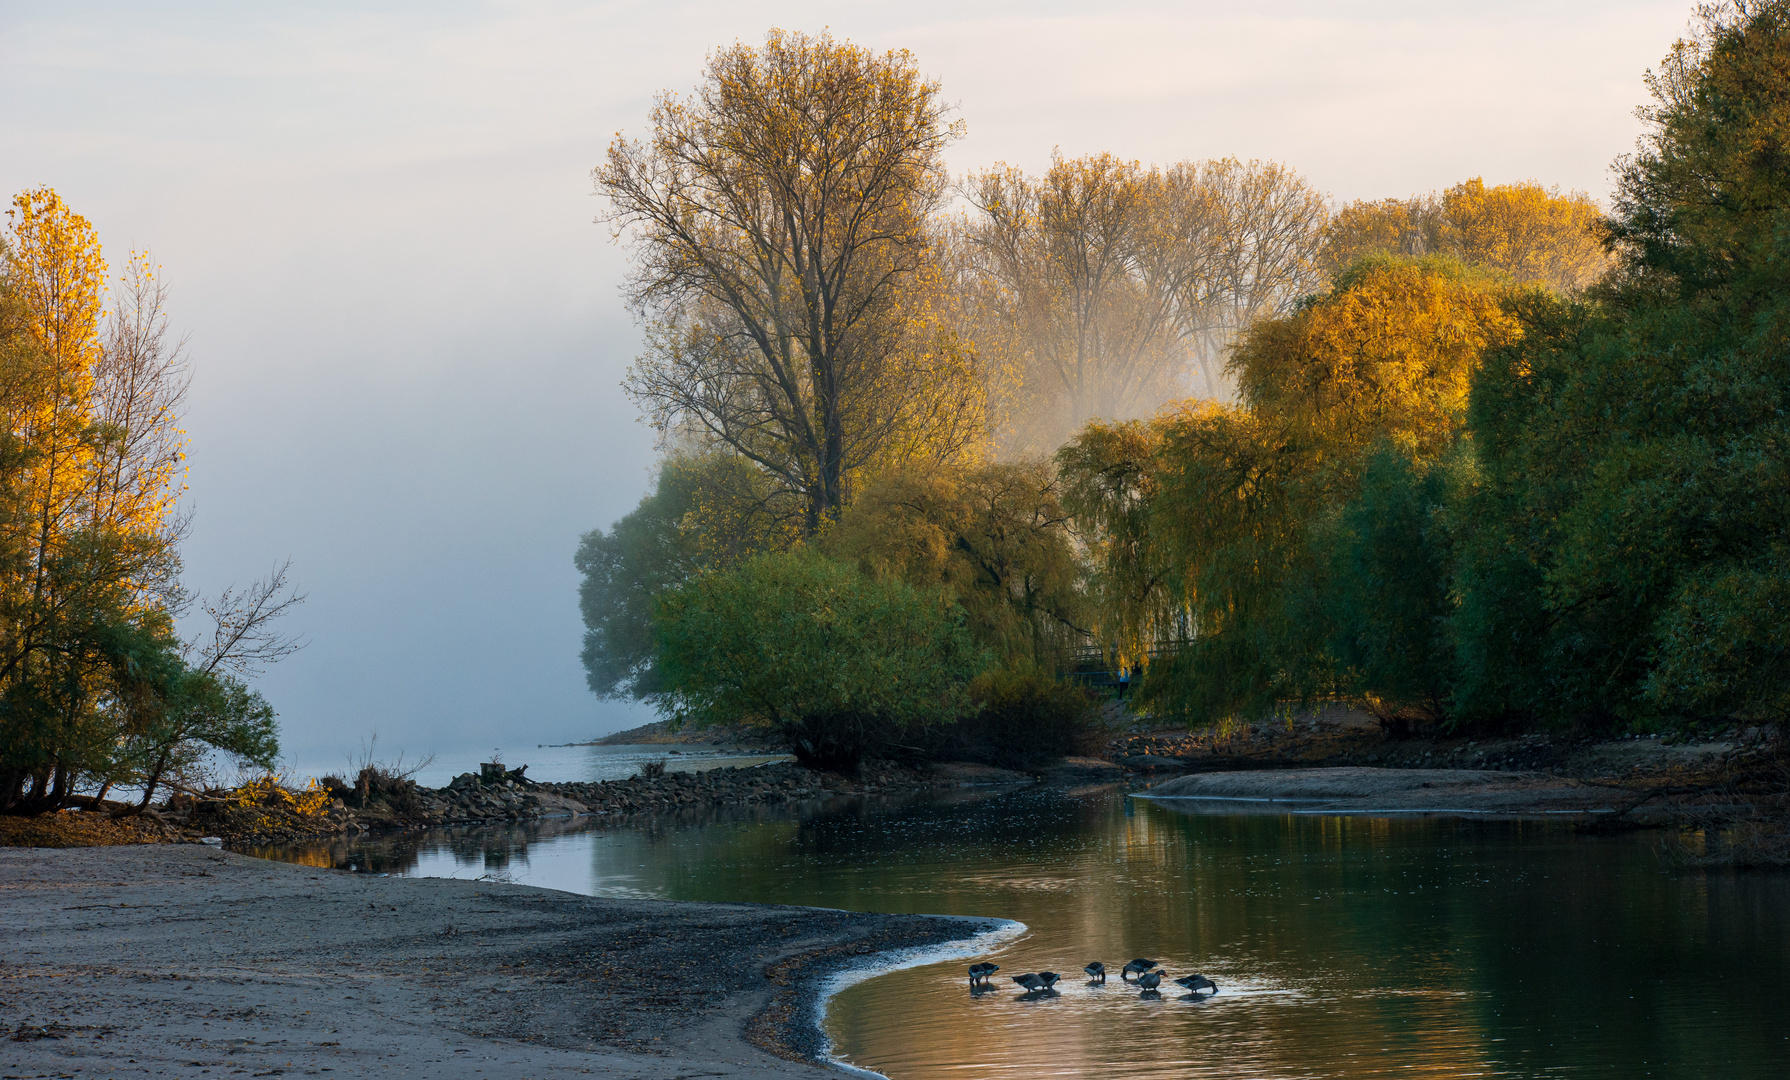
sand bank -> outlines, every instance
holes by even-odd
[[[1169,800],[1240,800],[1286,802],[1286,810],[1333,813],[1415,812],[1520,814],[1605,811],[1627,803],[1630,793],[1609,787],[1540,773],[1515,773],[1487,770],[1338,767],[1305,769],[1270,769],[1192,774],[1169,780],[1137,793],[1141,797]]]
[[[0,849],[0,1020],[14,1040],[4,1043],[7,1075],[162,1076],[309,1074],[334,1076],[547,1077],[571,1076],[788,1078],[838,1075],[817,1065],[779,1056],[813,1053],[812,1000],[830,970],[871,953],[967,938],[980,928],[973,921],[769,906],[604,899],[488,882],[375,877],[259,860],[203,846]]]

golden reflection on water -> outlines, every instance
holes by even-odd
[[[1216,815],[1106,792],[1019,794],[963,791],[906,800],[847,800],[809,806],[713,808],[627,822],[545,823],[264,852],[272,856],[378,872],[493,877],[593,894],[780,903],[1013,918],[1031,929],[986,957],[1001,965],[994,993],[970,994],[962,960],[901,970],[857,984],[833,999],[826,1026],[851,1062],[905,1080],[1070,1076],[1112,1071],[1128,1078],[1188,1077],[1785,1077],[1790,1056],[1790,876],[1672,873],[1656,855],[1654,836],[1580,837],[1564,822],[1288,815],[1281,806]],[[1114,975],[1103,989],[1084,984],[1081,966],[1097,958],[1113,969],[1140,954],[1163,962],[1170,977],[1202,971],[1222,987],[1213,999],[1185,1001],[1177,986],[1150,1000]],[[1059,995],[1021,1000],[1009,977],[1043,969],[1065,973]]]
[[[978,867],[970,882],[993,902],[969,905],[1028,923],[1029,933],[983,958],[1002,964],[993,993],[971,994],[962,971],[968,960],[898,971],[851,987],[833,1001],[825,1025],[846,1061],[903,1080],[1122,1072],[1126,1077],[1705,1076],[1714,1054],[1724,1076],[1790,1076],[1779,1008],[1755,996],[1788,970],[1783,910],[1754,923],[1720,923],[1719,942],[1708,938],[1709,879],[1684,880],[1667,873],[1643,845],[1578,838],[1560,823],[1246,815],[1191,815],[1137,801],[1103,822],[1095,814],[1053,851],[1031,842],[1008,862],[995,845],[962,855]],[[1082,964],[1098,958],[1113,969],[1137,954],[1159,960],[1172,976],[1202,971],[1222,987],[1213,998],[1145,994],[1111,976],[1104,987],[1084,982]],[[1050,997],[1022,996],[1010,976],[1045,969],[1071,974]],[[1662,936],[1704,951],[1693,969],[1664,970],[1656,944]],[[1777,942],[1764,966],[1735,946],[1748,932],[1763,932]],[[1713,1010],[1664,989],[1674,979],[1719,994]],[[1658,1033],[1686,1030],[1692,1013],[1704,1024],[1692,1048]],[[1790,884],[1778,882],[1765,889],[1790,900]]]

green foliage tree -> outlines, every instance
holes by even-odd
[[[732,568],[698,576],[659,595],[653,626],[666,705],[676,721],[699,724],[740,723],[765,727],[788,741],[799,759],[816,767],[852,771],[864,755],[911,747],[930,728],[955,722],[969,710],[965,687],[987,662],[966,629],[961,611],[941,590],[920,590],[894,578],[870,578],[851,565],[804,549],[755,556]]]
[[[921,589],[944,589],[961,606],[973,638],[1010,668],[1037,668],[1053,674],[1067,668],[1073,652],[1087,637],[1082,574],[1052,468],[1044,462],[990,464],[964,469],[941,469],[888,474],[873,480],[821,542],[823,552],[854,562],[874,577],[895,577]]]
[[[1344,696],[1363,700],[1391,726],[1405,729],[1413,722],[1434,722],[1448,715],[1453,692],[1454,658],[1450,626],[1455,607],[1450,590],[1453,562],[1451,509],[1458,501],[1459,473],[1471,470],[1471,447],[1461,442],[1440,461],[1423,463],[1383,442],[1368,455],[1355,495],[1316,523],[1311,538],[1316,557],[1324,561],[1307,602],[1322,606],[1303,613],[1307,622],[1326,629],[1325,655],[1334,665],[1334,687]]]
[[[1745,2],[1700,8],[1698,27],[1648,79],[1655,98],[1639,153],[1619,163],[1616,210],[1606,228],[1620,265],[1592,307],[1538,305],[1526,318],[1533,330],[1489,362],[1472,410],[1486,478],[1479,515],[1494,529],[1465,566],[1461,636],[1467,702],[1480,711],[1642,724],[1730,715],[1783,721],[1790,688],[1782,613],[1784,552],[1790,533],[1790,472],[1785,459],[1790,389],[1785,270],[1790,244],[1790,176],[1784,132],[1790,129],[1790,4]]]
[[[594,529],[583,537],[573,559],[581,575],[580,608],[586,628],[581,656],[591,690],[602,697],[650,699],[662,691],[652,627],[653,607],[657,595],[704,571],[730,566],[755,553],[785,549],[795,542],[803,506],[773,484],[742,457],[719,451],[678,453],[662,461],[655,489],[606,533]]]

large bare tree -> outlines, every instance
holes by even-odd
[[[937,276],[930,268],[929,219],[946,188],[941,152],[961,131],[948,121],[937,83],[922,77],[908,52],[875,53],[834,39],[773,31],[759,49],[738,43],[711,56],[701,85],[688,98],[665,93],[652,110],[653,135],[644,141],[617,137],[593,179],[611,207],[603,218],[633,241],[634,264],[627,295],[647,328],[647,346],[624,384],[662,434],[696,434],[745,456],[806,502],[806,527],[812,532],[848,502],[851,476],[886,454],[951,456],[973,440],[979,416],[973,351],[954,344],[936,310]]]

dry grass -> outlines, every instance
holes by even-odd
[[[0,816],[0,846],[56,848],[140,844],[168,842],[167,834],[153,823],[134,819],[112,820],[107,815],[81,812],[61,812],[28,817]]]

